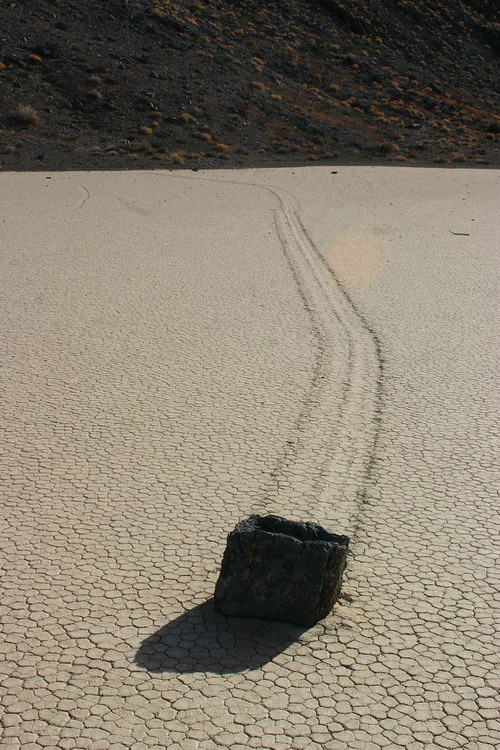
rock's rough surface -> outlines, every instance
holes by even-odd
[[[237,524],[233,532],[229,534],[215,593],[215,604],[225,615],[283,620],[306,626],[312,626],[330,612],[340,592],[342,575],[345,568],[349,540],[347,536],[331,534],[317,524],[290,521],[278,516],[253,516]]]

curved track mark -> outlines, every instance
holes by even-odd
[[[74,183],[85,193],[83,194],[85,194],[81,201],[77,207],[77,210],[83,207],[84,204],[90,199],[91,195],[89,190],[84,186],[77,182]]]
[[[299,206],[297,199],[285,190],[254,183],[195,177],[179,177],[185,179],[251,187],[265,190],[276,198],[279,207],[273,210],[278,239],[311,322],[318,348],[311,384],[303,400],[300,413],[284,452],[275,469],[259,512],[280,512],[299,519],[307,514],[326,524],[334,523],[353,534],[357,529],[360,513],[372,471],[380,421],[382,362],[380,342],[310,237],[292,203]]]

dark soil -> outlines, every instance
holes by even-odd
[[[498,61],[500,43],[496,0],[129,0],[0,0],[0,169],[102,169],[279,165],[306,163],[370,163],[498,165],[500,129],[498,113]]]

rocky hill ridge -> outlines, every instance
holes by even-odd
[[[202,167],[319,162],[457,164],[498,164],[498,57],[500,50],[500,27],[493,0],[265,0],[15,0],[0,0],[1,32],[0,63],[0,169]]]

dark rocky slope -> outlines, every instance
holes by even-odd
[[[496,83],[500,36],[494,0],[198,0],[0,0],[0,169],[196,167],[317,162],[453,164],[498,164],[500,124]]]

